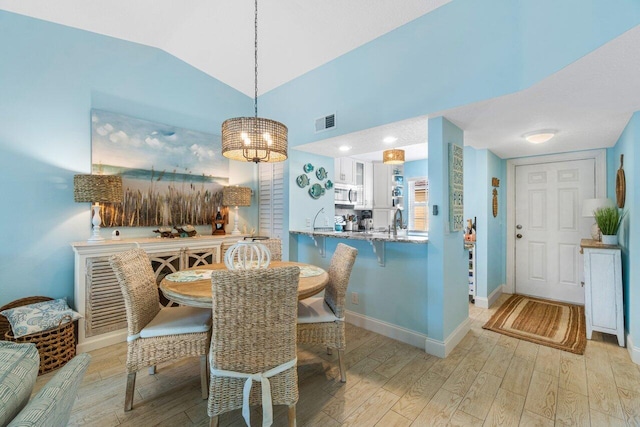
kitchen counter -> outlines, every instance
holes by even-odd
[[[344,232],[332,231],[306,230],[302,231],[296,230],[290,230],[290,234],[295,234],[312,236],[359,240],[363,240],[375,242],[392,242],[403,243],[426,244],[428,241],[428,237],[421,235],[404,235],[392,236],[394,235],[386,232],[364,232],[342,231]]]

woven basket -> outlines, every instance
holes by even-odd
[[[67,323],[60,323],[58,327],[44,331],[19,337],[14,337],[10,324],[6,318],[0,315],[0,337],[8,341],[19,343],[35,343],[40,356],[39,376],[61,367],[75,356],[76,352],[75,341],[75,331],[74,324],[70,319],[70,315]],[[0,311],[40,302],[53,300],[52,298],[40,296],[36,296],[19,299],[0,307]]]

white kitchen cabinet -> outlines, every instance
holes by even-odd
[[[388,227],[393,223],[393,217],[396,211],[392,209],[378,209],[374,208],[372,212],[373,216],[373,224],[374,230],[379,230],[381,229],[388,230]]]
[[[374,178],[373,163],[369,162],[364,162],[364,181],[361,200],[363,201],[360,209],[372,209],[373,207]]]
[[[348,157],[343,157],[334,159],[335,177],[334,182],[339,183],[351,185],[355,185],[355,160]]]
[[[621,260],[621,248],[617,246],[604,245],[599,242],[584,238],[581,242],[581,247],[584,257],[585,303],[586,329],[587,340],[591,338],[593,330],[616,335],[620,346],[624,347],[624,329]]]
[[[393,208],[392,201],[392,177],[391,177],[393,169],[391,165],[387,165],[383,163],[373,163],[373,174],[374,178],[373,181],[374,186],[373,191],[373,209],[379,209],[384,208],[389,209]]]

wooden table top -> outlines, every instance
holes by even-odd
[[[159,286],[166,298],[177,303],[190,306],[208,308],[212,306],[211,279],[209,278],[189,281],[173,281],[166,277],[161,282]],[[300,277],[298,291],[298,300],[304,299],[323,291],[329,280],[328,272],[320,268],[309,264],[286,261],[273,261],[269,264],[269,268],[274,267],[297,266],[303,268],[311,268],[322,271],[319,275],[315,275],[306,277]],[[184,271],[213,270],[221,270],[226,269],[225,263],[216,263],[218,264],[201,265]]]

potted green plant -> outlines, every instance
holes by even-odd
[[[602,244],[617,245],[618,241],[617,233],[625,213],[621,214],[618,208],[614,207],[605,207],[594,210],[595,220],[602,234]]]

